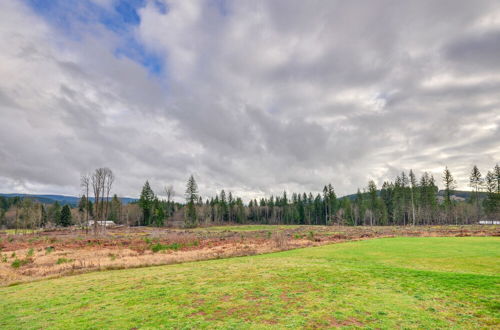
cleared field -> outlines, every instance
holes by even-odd
[[[216,226],[197,228],[194,230],[205,231],[234,231],[238,232],[255,231],[281,231],[289,229],[294,229],[302,227],[298,225],[235,225],[233,226]]]
[[[498,328],[500,320],[500,237],[451,237],[447,238],[387,238],[337,244],[255,256],[136,269],[99,272],[0,288],[0,328],[138,328],[165,327],[188,328],[210,327],[235,328],[332,327],[336,326],[386,328],[400,327],[411,328]]]
[[[0,286],[48,278],[101,270],[132,268],[143,266],[162,265],[193,261],[253,255],[288,250],[303,247],[309,247],[355,240],[362,240],[375,238],[429,236],[433,237],[500,236],[500,228],[496,226],[414,226],[398,227],[386,226],[380,227],[358,226],[305,226],[263,225],[228,225],[189,229],[156,228],[148,227],[123,227],[109,228],[97,235],[73,228],[41,231],[27,235],[15,235],[0,231]]]

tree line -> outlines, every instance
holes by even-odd
[[[426,171],[418,178],[411,169],[408,173],[402,172],[392,181],[385,181],[379,189],[371,179],[363,190],[359,189],[355,195],[338,198],[332,185],[326,184],[321,193],[295,193],[289,194],[285,191],[279,195],[250,200],[246,205],[241,198],[223,190],[211,197],[204,200],[199,194],[194,176],[190,176],[186,186],[185,203],[176,208],[183,213],[186,227],[201,225],[232,223],[330,225],[424,225],[447,224],[466,224],[475,223],[485,216],[492,219],[500,219],[500,167],[497,165],[483,178],[477,166],[473,166],[469,180],[472,191],[469,198],[465,199],[455,196],[456,182],[449,169],[445,168],[441,178],[444,188],[441,196],[435,178]],[[145,183],[139,203],[143,209],[144,219],[151,219],[144,223],[161,225],[173,215],[173,208],[168,212],[164,211],[170,201],[162,203],[153,193],[148,182]],[[485,198],[480,197],[485,192]]]
[[[372,179],[354,195],[338,198],[332,184],[326,184],[320,193],[284,193],[251,200],[247,203],[232,193],[222,190],[209,198],[203,199],[199,192],[195,178],[192,174],[187,181],[183,203],[174,202],[175,192],[172,186],[165,187],[160,196],[154,192],[147,180],[144,185],[137,202],[126,205],[112,192],[115,176],[109,168],[98,168],[94,172],[80,176],[83,193],[76,208],[71,209],[68,205],[62,206],[58,203],[44,205],[28,198],[10,198],[0,197],[0,225],[13,228],[37,228],[49,225],[60,226],[78,225],[88,231],[92,229],[97,232],[101,221],[109,220],[119,224],[148,226],[181,225],[188,227],[203,225],[233,223],[331,225],[424,225],[477,223],[481,218],[500,219],[500,168],[498,164],[483,177],[477,166],[473,166],[468,180],[471,190],[469,198],[465,199],[456,196],[456,181],[447,166],[440,179],[443,186],[441,194],[435,178],[425,171],[418,179],[412,170],[407,173],[403,171],[392,181],[385,181],[379,188]]]

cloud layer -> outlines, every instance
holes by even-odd
[[[403,170],[430,171],[439,179],[446,164],[465,189],[469,170],[473,163],[485,171],[500,161],[500,7],[499,1],[280,1],[138,1],[131,8],[112,0],[86,1],[49,8],[36,2],[8,1],[0,2],[0,100],[0,191],[78,194],[79,174],[101,166],[111,167],[117,176],[116,193],[136,197],[147,178],[158,193],[163,185],[172,184],[181,195],[188,175],[193,172],[205,197],[224,187],[247,199],[284,191],[319,191],[325,183],[331,182],[339,194],[352,193],[372,178],[379,184]]]

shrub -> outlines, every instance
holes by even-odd
[[[57,265],[65,263],[68,263],[74,261],[71,259],[63,258],[59,258],[56,262]]]
[[[30,248],[27,253],[27,257],[32,257],[34,254],[34,249],[32,248]]]
[[[167,244],[169,245],[164,245],[160,243],[157,243],[151,246],[151,250],[155,253],[164,250],[178,250],[182,247],[181,244],[177,243]]]
[[[45,249],[46,254],[49,254],[55,250],[55,248],[51,246],[47,247]]]
[[[24,259],[20,259],[16,258],[12,263],[11,266],[14,268],[18,268],[32,262],[32,260],[28,258]]]

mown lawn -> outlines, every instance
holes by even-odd
[[[383,328],[498,328],[500,320],[500,238],[484,237],[466,237],[462,238],[391,238],[362,241],[289,251],[265,255],[127,270],[101,272],[0,288],[0,329],[18,328],[124,328],[263,328],[332,327],[337,326]]]

